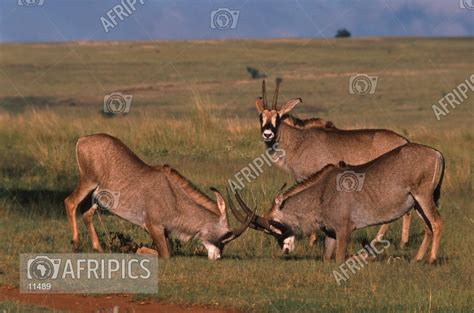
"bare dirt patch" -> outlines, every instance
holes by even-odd
[[[0,286],[0,302],[9,301],[42,306],[59,310],[84,313],[95,312],[142,312],[146,313],[151,312],[184,313],[230,313],[231,311],[213,309],[197,306],[185,307],[173,304],[166,304],[148,300],[144,301],[133,301],[130,295],[91,296],[76,294],[28,294],[20,293],[19,289],[11,287]]]

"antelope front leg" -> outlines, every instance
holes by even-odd
[[[317,239],[317,233],[316,231],[312,233],[311,233],[309,237],[309,246],[312,246],[310,247],[314,246]]]
[[[164,227],[160,226],[158,226],[148,225],[147,228],[154,242],[158,249],[158,253],[160,258],[169,258],[170,256],[167,239]]]
[[[410,224],[411,216],[411,212],[407,212],[403,217],[402,222],[402,232],[400,244],[400,248],[404,249],[407,243],[408,243],[409,237]]]
[[[372,241],[372,243],[380,242],[383,238],[385,234],[389,228],[389,224],[383,224],[380,228],[376,236],[375,237]]]
[[[345,231],[336,232],[336,261],[337,263],[341,263],[345,261],[346,256],[346,252],[348,241],[350,237],[351,232],[347,230],[343,230]]]
[[[336,239],[334,239],[328,236],[325,237],[325,238],[323,254],[323,261],[330,261],[336,247]]]

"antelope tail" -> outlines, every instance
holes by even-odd
[[[439,201],[441,194],[441,188],[445,170],[445,161],[443,155],[438,151],[437,151],[439,155],[438,171],[438,173],[440,169],[440,175],[437,186],[436,187],[433,194],[434,201],[437,207],[438,205],[439,207]]]

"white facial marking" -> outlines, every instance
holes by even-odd
[[[208,259],[211,260],[217,260],[221,258],[220,251],[220,249],[214,245],[208,242],[203,242],[203,244],[207,250],[208,252]]]
[[[274,128],[275,126],[276,128],[276,121],[277,115],[275,114],[274,115],[273,114],[271,118],[271,122]]]
[[[264,139],[269,140],[267,139],[272,139],[274,137],[274,133],[270,130],[266,129],[268,130],[264,130],[262,136]]]
[[[278,229],[275,227],[271,225],[270,224],[270,229],[276,233],[280,235],[283,233]]]
[[[282,249],[285,254],[293,252],[295,249],[295,236],[291,236],[284,239],[283,243],[283,247]]]
[[[274,128],[276,128],[277,118],[277,112],[273,110],[271,111],[267,111],[263,112],[262,117],[262,127],[266,128],[266,127],[270,126],[267,124],[271,124]],[[275,137],[275,133],[271,130],[269,129],[265,129],[262,133],[263,140],[266,141],[271,141]]]

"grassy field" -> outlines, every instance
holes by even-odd
[[[396,221],[386,237],[393,243],[379,259],[355,274],[342,286],[338,286],[332,274],[338,264],[321,262],[321,245],[311,248],[301,241],[295,254],[283,258],[274,239],[252,230],[227,246],[222,261],[209,262],[197,243],[183,244],[169,261],[160,261],[159,292],[155,297],[162,301],[183,304],[199,304],[256,312],[452,312],[471,311],[474,306],[473,228],[474,212],[472,203],[473,97],[471,90],[468,100],[437,122],[430,106],[471,75],[474,69],[474,39],[372,39],[353,40],[314,40],[232,41],[38,44],[30,45],[1,44],[0,51],[0,285],[18,286],[19,254],[33,252],[71,252],[70,233],[62,201],[73,189],[77,181],[74,148],[77,137],[102,131],[118,137],[149,164],[170,164],[206,192],[211,185],[224,190],[229,178],[263,152],[254,100],[260,93],[261,81],[251,79],[245,67],[253,66],[266,74],[271,90],[275,77],[283,77],[280,101],[295,97],[304,98],[294,111],[299,117],[317,116],[332,120],[339,128],[381,127],[393,129],[414,141],[437,147],[446,156],[447,168],[442,191],[440,211],[445,222],[438,265],[408,263],[423,238],[422,226],[417,217],[413,218],[410,243],[405,250],[398,249],[401,221]],[[260,213],[267,208],[274,194],[285,181],[291,183],[291,178],[276,168],[267,168],[263,174],[244,189],[243,196],[252,206],[257,205]],[[130,114],[112,117],[101,114],[104,96],[116,90],[133,96]],[[379,76],[376,94],[367,96],[350,95],[348,91],[348,78],[357,72]],[[130,234],[137,241],[150,242],[143,230],[112,216],[104,216],[106,229]],[[363,240],[373,238],[376,227],[357,231],[352,237],[350,252],[355,254]],[[79,219],[83,251],[91,251],[85,227]],[[96,222],[98,233],[106,231]],[[402,257],[390,263],[392,257]]]

